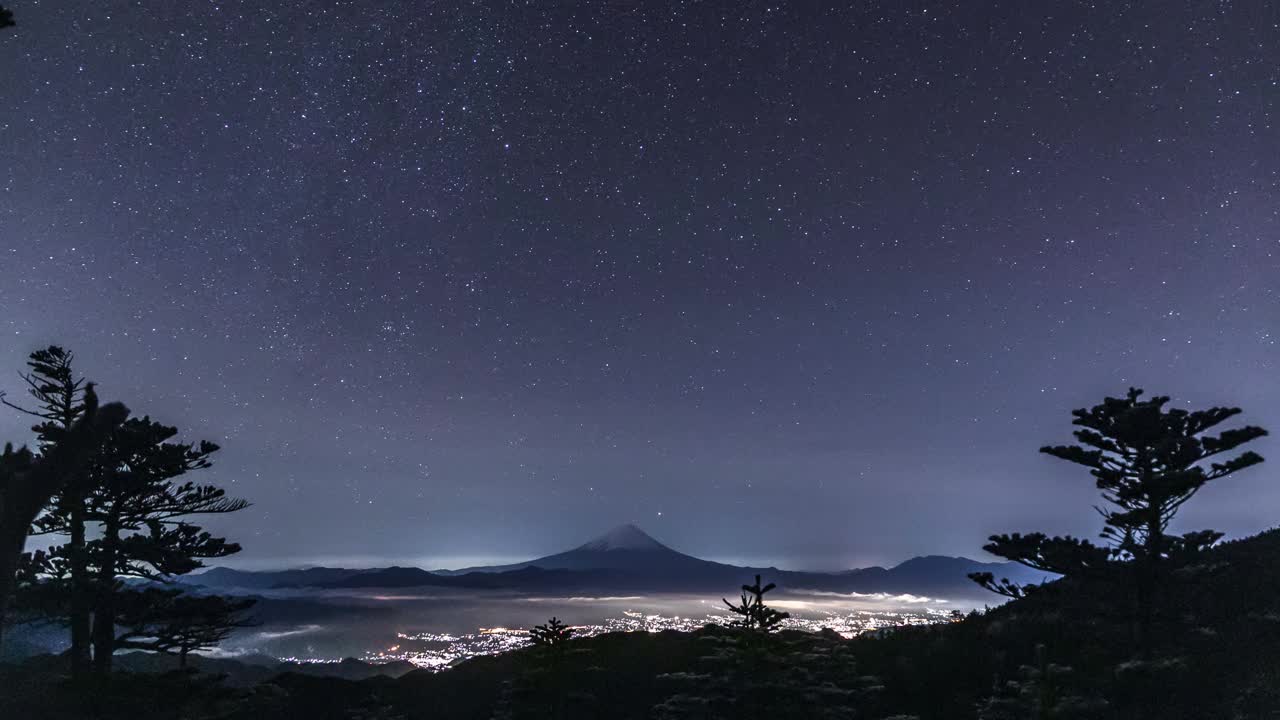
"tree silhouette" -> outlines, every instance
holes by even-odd
[[[189,521],[192,516],[235,512],[248,506],[246,501],[226,497],[224,490],[215,486],[174,481],[189,472],[210,467],[209,456],[219,448],[209,441],[196,444],[172,442],[177,430],[144,417],[131,419],[114,432],[97,460],[95,489],[90,502],[90,518],[98,524],[101,536],[91,542],[89,551],[96,574],[93,637],[93,660],[96,671],[109,672],[115,647],[116,600],[123,589],[122,578],[132,578],[163,582],[202,567],[204,559],[224,557],[239,552],[240,546],[208,533]]]
[[[740,627],[767,633],[775,629],[784,620],[790,617],[788,613],[775,610],[764,603],[764,595],[777,587],[773,582],[761,587],[761,575],[756,575],[754,585],[742,585],[741,601],[739,605],[734,605],[726,599],[722,599],[726,606],[739,617],[734,624]]]
[[[0,6],[0,29],[17,26],[12,12],[3,6]]]
[[[85,385],[84,411],[79,420],[37,455],[24,448],[15,450],[8,444],[0,458],[0,627],[6,621],[27,536],[32,524],[39,514],[68,480],[82,472],[95,455],[102,441],[123,423],[128,414],[127,408],[117,402],[100,407],[91,386]]]
[[[86,527],[87,501],[91,486],[86,465],[64,479],[46,511],[34,524],[34,534],[59,534],[68,536],[68,542],[57,550],[57,556],[65,561],[64,572],[55,574],[56,580],[65,583],[65,610],[71,634],[70,658],[73,675],[79,675],[88,668],[90,657],[90,580],[87,562]],[[38,446],[44,451],[54,444],[84,414],[86,393],[92,392],[93,385],[74,372],[74,354],[58,346],[50,346],[30,354],[27,363],[29,372],[19,374],[35,404],[29,408],[0,396],[0,403],[38,419],[32,430],[36,433]]]
[[[53,346],[31,353],[23,379],[34,402],[29,408],[0,397],[0,402],[37,418],[38,454],[9,450],[0,464],[0,477],[6,488],[26,487],[26,497],[11,489],[0,491],[6,541],[3,594],[6,610],[20,568],[24,609],[66,619],[71,628],[73,674],[81,674],[91,662],[99,672],[109,672],[115,647],[116,603],[125,589],[121,579],[135,578],[163,583],[202,566],[202,559],[222,557],[238,551],[240,546],[209,534],[190,521],[192,516],[233,512],[248,506],[214,486],[177,481],[188,472],[209,467],[209,456],[218,449],[213,443],[174,443],[177,430],[146,418],[129,418],[125,407],[111,404],[98,413],[93,384],[75,375],[72,352]],[[28,531],[66,536],[67,542],[24,557],[21,551]],[[214,609],[212,602],[201,606],[163,602],[156,609],[172,617],[180,609],[191,619]],[[140,599],[162,597],[154,593],[129,597],[131,619],[141,621]]]
[[[548,647],[560,647],[569,640],[573,632],[572,628],[564,624],[553,616],[545,625],[536,625],[530,632],[534,645]]]
[[[1215,459],[1267,433],[1261,427],[1249,426],[1208,434],[1210,430],[1242,412],[1239,408],[1217,407],[1199,411],[1165,408],[1170,398],[1158,395],[1144,400],[1140,389],[1131,389],[1124,398],[1108,398],[1094,408],[1073,410],[1076,445],[1043,447],[1041,452],[1088,467],[1106,504],[1096,509],[1104,520],[1103,546],[1072,537],[1048,537],[1041,533],[992,536],[985,550],[1029,567],[1071,577],[1107,578],[1132,588],[1141,644],[1146,645],[1165,565],[1174,560],[1183,563],[1220,540],[1222,534],[1208,529],[1170,536],[1168,528],[1179,509],[1205,485],[1264,461],[1257,453],[1245,452],[1228,459]],[[982,572],[970,576],[987,589],[1012,597],[1021,597],[1029,589]]]

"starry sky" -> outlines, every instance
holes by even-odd
[[[1269,2],[873,1],[853,3],[643,0],[513,2],[10,0],[20,26],[0,34],[0,325],[0,386],[15,394],[24,355],[54,341],[72,348],[103,395],[225,446],[206,475],[255,505],[211,524],[244,545],[240,565],[413,562],[430,567],[522,559],[579,543],[619,522],[634,521],[668,544],[705,557],[805,568],[851,567],[929,553],[980,555],[985,535],[1008,530],[1096,533],[1089,477],[1036,449],[1070,439],[1069,411],[1137,385],[1186,403],[1243,405],[1247,420],[1280,431],[1280,14]],[[1204,492],[1187,514],[1187,525],[1248,534],[1280,522],[1280,486],[1270,462]],[[0,415],[3,438],[30,439],[24,417]]]

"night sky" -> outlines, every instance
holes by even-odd
[[[1069,441],[1069,411],[1136,385],[1192,403],[1243,405],[1249,421],[1280,430],[1280,11],[1265,0],[1238,2],[706,2],[104,2],[11,0],[19,25],[0,37],[0,386],[15,394],[24,355],[53,341],[71,347],[103,395],[225,446],[206,475],[255,505],[213,525],[244,545],[241,565],[416,562],[430,567],[524,558],[576,544],[629,520],[676,547],[705,557],[807,568],[849,567],[928,553],[980,555],[985,535],[1014,529],[1095,534],[1094,491],[1082,469],[1037,454],[1039,445]],[[1255,444],[1275,459],[1197,497],[1185,525],[1249,534],[1280,522],[1275,442]],[[0,414],[0,438],[29,441],[26,418]]]

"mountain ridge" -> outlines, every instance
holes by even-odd
[[[634,524],[626,523],[571,549],[516,564],[465,568],[452,571],[430,571],[415,567],[396,566],[371,569],[313,568],[267,573],[217,568],[186,578],[184,582],[208,587],[282,590],[308,588],[347,590],[374,588],[434,587],[523,591],[555,591],[618,590],[655,592],[720,591],[733,588],[759,573],[785,590],[940,597],[985,597],[985,593],[966,578],[969,572],[988,572],[1020,582],[1035,582],[1044,579],[1013,563],[988,563],[967,558],[936,555],[914,557],[889,568],[875,566],[838,572],[791,571],[770,567],[736,566],[686,555],[658,541]]]

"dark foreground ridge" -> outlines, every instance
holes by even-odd
[[[304,674],[298,667],[245,687],[218,677],[228,668],[194,662],[197,672],[117,673],[105,686],[77,687],[49,661],[2,667],[4,717],[63,719],[86,717],[137,720],[165,717],[260,719],[266,713],[289,718],[485,719],[497,717],[588,718],[723,717],[691,714],[688,708],[719,704],[729,695],[751,696],[753,684],[733,685],[746,677],[767,677],[757,711],[735,717],[822,717],[825,709],[856,708],[850,717],[940,720],[1027,718],[1036,698],[1053,697],[1053,718],[1263,719],[1280,709],[1280,530],[1208,549],[1187,572],[1201,573],[1199,581],[1170,586],[1166,607],[1176,609],[1146,660],[1133,660],[1126,625],[1115,618],[1107,588],[1069,580],[1052,583],[1027,597],[950,624],[905,628],[848,640],[831,633],[783,632],[767,635],[713,626],[691,633],[627,633],[568,640],[557,649],[535,648],[469,660],[441,674],[424,671],[348,680]]]

